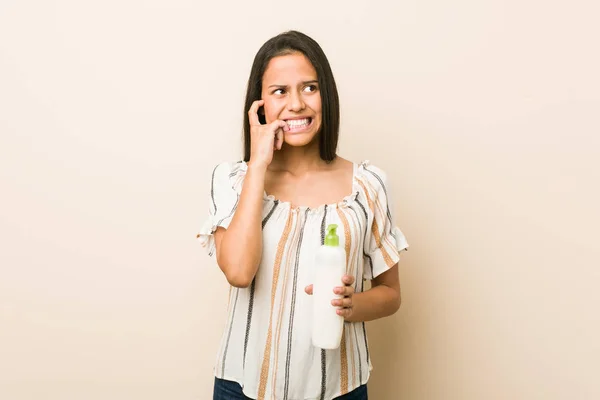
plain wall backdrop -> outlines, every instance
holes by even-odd
[[[355,161],[369,159],[390,174],[399,225],[412,245],[400,264],[403,305],[397,315],[368,324],[374,369],[369,386],[373,400],[600,399],[600,244],[600,153],[599,6],[593,1],[550,2],[529,0],[311,1],[206,2],[185,0],[30,1],[1,0],[0,15],[0,400],[203,400],[211,398],[214,360],[225,320],[227,283],[216,265],[206,255],[194,237],[208,211],[210,175],[217,162],[240,159],[243,95],[253,56],[265,40],[287,29],[299,29],[319,41],[330,59],[341,96],[342,118],[340,155]]]

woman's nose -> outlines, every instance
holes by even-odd
[[[301,94],[300,94],[296,92],[290,92],[290,94],[288,98],[288,102],[287,107],[289,111],[292,111],[296,112],[300,111],[305,108],[304,107],[304,103]]]

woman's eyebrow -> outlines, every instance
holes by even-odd
[[[271,84],[273,85],[269,85],[268,88],[275,87],[284,88],[288,87],[288,85],[282,84]],[[301,82],[303,85],[312,84],[318,83],[318,80],[308,80],[310,81],[305,81]]]

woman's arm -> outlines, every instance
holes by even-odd
[[[238,205],[228,229],[220,228],[215,232],[215,241],[217,262],[230,284],[235,287],[248,287],[256,274],[262,255],[262,212],[264,189],[264,184],[267,168],[272,161],[274,149],[280,150],[283,144],[283,132],[290,129],[283,120],[276,120],[269,124],[261,125],[258,116],[258,108],[264,105],[264,100],[256,100],[248,111],[251,130],[251,154]]]
[[[266,170],[266,165],[257,164],[248,166],[248,170],[245,177],[237,209],[228,228],[218,228],[214,235],[215,241],[217,263],[231,285],[235,287],[249,287],[257,271],[262,255],[262,230],[261,225],[264,185]]]
[[[354,293],[351,297],[351,309],[341,309],[342,314],[347,322],[355,322],[370,321],[392,315],[400,308],[401,301],[399,275],[398,268],[398,263],[392,267],[392,268],[373,279],[371,289],[360,293]]]
[[[392,267],[392,268],[373,279],[371,289],[355,294],[353,286],[355,279],[352,275],[345,275],[342,280],[345,286],[335,288],[334,293],[346,296],[341,299],[332,299],[332,306],[340,307],[337,314],[343,316],[346,322],[358,322],[369,321],[385,317],[393,314],[399,309],[401,301],[398,268],[398,263]],[[305,292],[310,295],[314,294],[312,284],[305,288]]]

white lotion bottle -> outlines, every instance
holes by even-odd
[[[342,278],[346,271],[346,253],[339,245],[339,237],[336,232],[337,225],[331,223],[327,228],[327,233],[323,245],[319,248],[315,257],[315,278],[313,284],[313,311],[312,340],[313,346],[323,349],[336,349],[340,346],[343,330],[344,318],[336,313],[338,307],[331,305],[333,299],[344,297],[334,293],[334,287],[343,286]]]

